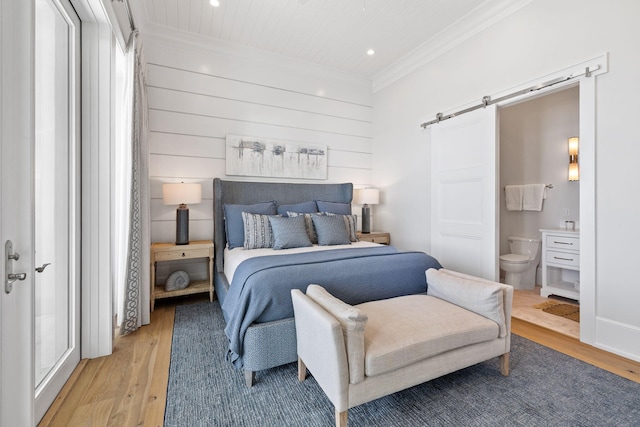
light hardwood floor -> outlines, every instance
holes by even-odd
[[[512,311],[512,317],[538,325],[574,338],[579,339],[579,323],[553,314],[546,313],[540,309],[534,308],[534,306],[543,302],[549,301],[550,299],[540,296],[540,287],[536,286],[534,290],[515,290]],[[579,305],[574,301],[557,297],[557,301],[574,305]]]
[[[43,426],[163,426],[173,326],[176,304],[209,301],[206,296],[161,301],[152,314],[151,324],[130,335],[116,338],[114,353],[106,357],[82,361],[39,425]],[[511,332],[634,381],[640,383],[640,363],[629,360],[579,342],[576,333],[577,322],[554,316],[530,307],[547,298],[542,298],[535,291],[515,291]]]

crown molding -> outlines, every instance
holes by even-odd
[[[427,64],[465,41],[520,9],[534,0],[487,0],[437,34],[429,39],[397,61],[374,75],[372,79],[372,89],[373,93],[377,92],[397,81],[419,68]]]

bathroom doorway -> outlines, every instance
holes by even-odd
[[[541,239],[540,229],[551,229],[564,228],[566,221],[574,221],[576,230],[580,228],[580,181],[568,181],[569,154],[568,149],[568,138],[579,135],[580,127],[580,101],[579,86],[576,85],[499,109],[500,122],[499,155],[500,185],[500,206],[499,247],[500,255],[509,253],[508,236],[517,236]],[[548,185],[543,203],[542,211],[507,211],[504,189],[506,185],[542,183]],[[539,265],[536,283],[541,284],[540,269]]]
[[[508,237],[513,236],[542,240],[541,229],[552,230],[564,230],[566,221],[573,221],[576,229],[580,229],[580,181],[568,181],[569,159],[568,138],[580,135],[580,88],[577,83],[551,92],[500,108],[499,113],[499,213],[498,242],[500,255],[511,253]],[[546,184],[546,197],[543,201],[542,210],[508,210],[506,202],[505,186],[518,184]],[[542,310],[532,308],[538,304],[543,277],[542,261],[545,255],[541,243],[538,248],[539,262],[535,276],[535,288],[520,294],[531,306],[525,317],[527,321],[546,326]],[[570,335],[579,335],[579,325],[565,325],[561,322],[551,322]],[[505,272],[500,269],[500,280],[505,283]],[[565,301],[578,304],[575,300]]]

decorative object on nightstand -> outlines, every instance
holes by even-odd
[[[189,243],[189,210],[186,204],[196,204],[201,203],[201,184],[195,183],[167,183],[163,185],[163,203],[166,205],[179,205],[176,211],[176,236],[175,245],[185,245]]]
[[[168,292],[168,291],[181,290],[187,288],[190,282],[190,278],[187,272],[181,270],[177,270],[170,274],[166,280],[164,289]]]
[[[358,204],[362,204],[362,233],[367,234],[371,232],[371,209],[369,205],[374,205],[379,204],[379,189],[367,188],[365,189],[359,189],[355,190],[354,203]]]
[[[211,240],[204,240],[202,241],[192,241],[185,245],[179,245],[172,243],[152,243],[150,250],[150,282],[151,290],[150,294],[151,302],[151,310],[154,311],[155,300],[158,299],[209,292],[210,301],[213,301],[213,271],[214,245]],[[175,263],[181,260],[198,259],[208,260],[207,278],[203,280],[192,280],[186,272],[182,271],[176,271],[170,275],[165,285],[160,284],[156,286],[156,268],[158,262],[171,262]],[[183,288],[167,289],[166,286],[185,286],[184,275],[186,275],[187,285]],[[168,283],[174,281],[173,285]],[[172,278],[173,274],[177,277]]]
[[[372,231],[374,232],[367,233],[357,232],[357,237],[359,241],[364,241],[382,244],[386,245],[390,245],[390,233],[386,232],[382,232]]]

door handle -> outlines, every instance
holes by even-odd
[[[6,255],[5,266],[5,271],[7,275],[5,282],[5,293],[10,293],[13,288],[13,283],[18,280],[23,281],[26,279],[26,273],[13,273],[13,265],[12,261],[17,261],[20,257],[19,253],[13,251],[13,246],[11,241],[7,240],[5,244],[5,251]]]
[[[51,263],[45,263],[40,267],[36,267],[35,270],[38,273],[42,273],[48,265],[51,265]]]

